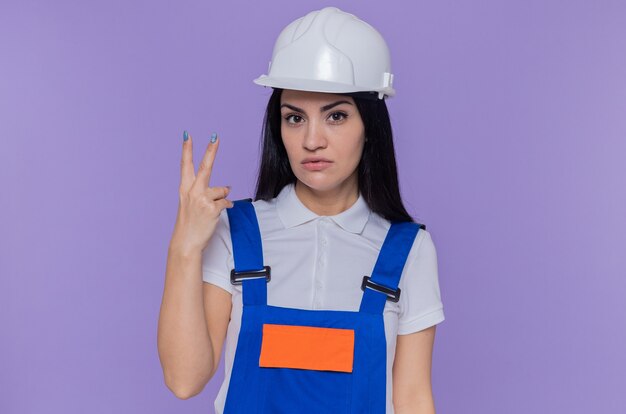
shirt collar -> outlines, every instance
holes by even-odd
[[[321,217],[309,209],[301,202],[296,193],[294,183],[285,185],[278,195],[276,205],[278,214],[283,224],[288,228],[296,226],[315,219]],[[358,234],[362,232],[370,214],[370,209],[360,193],[356,202],[346,210],[336,215],[328,216],[331,219],[345,230],[354,233]]]

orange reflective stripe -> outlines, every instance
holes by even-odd
[[[264,367],[276,367],[331,371],[352,372],[353,366],[354,342],[354,329],[347,329],[268,324],[264,324],[262,343],[259,366]]]

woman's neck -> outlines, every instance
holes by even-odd
[[[298,180],[295,184],[295,190],[298,198],[308,209],[321,216],[331,216],[336,215],[350,208],[357,200],[359,196],[359,190],[356,181],[346,180],[338,186],[330,190],[324,191],[319,191],[310,187]]]

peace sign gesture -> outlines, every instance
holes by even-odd
[[[233,207],[233,203],[225,198],[230,193],[230,187],[209,187],[210,178],[214,162],[219,145],[217,134],[213,134],[207,148],[196,175],[194,171],[192,147],[192,138],[185,130],[183,146],[181,165],[181,180],[179,190],[179,204],[177,218],[172,238],[170,244],[170,249],[173,248],[185,254],[203,252],[215,230],[221,211],[225,208]]]

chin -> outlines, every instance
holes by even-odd
[[[312,176],[308,174],[301,175],[296,177],[301,183],[309,188],[314,191],[324,192],[338,188],[347,178],[339,179],[327,176],[322,174],[316,173],[316,176]]]

